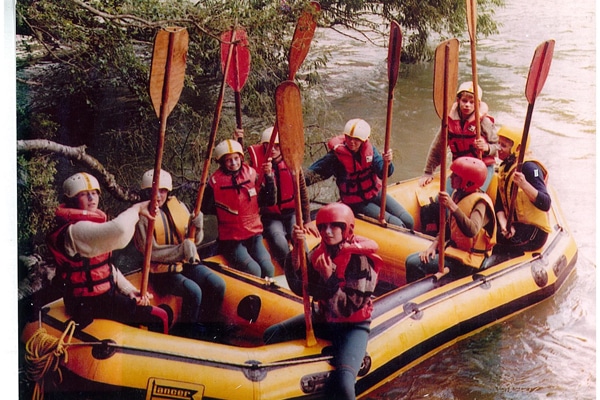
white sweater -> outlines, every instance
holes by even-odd
[[[125,248],[131,240],[134,233],[136,224],[139,219],[139,206],[135,205],[119,214],[115,219],[102,223],[87,221],[80,221],[70,225],[67,229],[65,237],[65,250],[67,254],[72,257],[78,254],[83,257],[90,258],[119,249]],[[120,291],[127,295],[138,291],[122,274],[118,269],[113,266],[113,271],[116,283]]]

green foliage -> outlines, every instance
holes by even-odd
[[[44,242],[45,233],[51,228],[58,197],[53,185],[56,172],[55,163],[50,157],[36,157],[29,160],[20,155],[17,160],[18,165],[17,188],[18,227],[18,244],[19,254],[31,253],[33,243],[39,244]]]

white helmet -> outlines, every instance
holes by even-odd
[[[63,189],[64,193],[68,198],[72,198],[83,191],[99,190],[97,191],[101,192],[98,180],[94,176],[87,173],[76,173],[65,180],[63,184]]]
[[[170,192],[172,189],[172,177],[168,172],[161,169],[159,177],[159,189],[166,189]],[[152,187],[154,169],[150,169],[143,174],[142,179],[141,185],[141,189],[147,189]]]
[[[274,128],[273,127],[269,127],[264,130],[261,135],[261,143],[269,143],[271,139],[272,133]],[[274,144],[279,144],[279,135],[277,134],[274,140]]]
[[[463,82],[459,87],[458,91],[457,92],[457,96],[461,94],[459,93],[465,92],[465,91],[469,93],[474,94],[473,86],[473,82],[471,81],[466,81],[468,82]],[[480,86],[478,84],[478,99],[481,100],[482,98],[482,90]]]
[[[362,119],[350,119],[346,124],[343,133],[348,136],[353,138],[357,138],[364,142],[369,138],[371,130],[370,126],[367,122]]]
[[[243,157],[243,150],[242,145],[238,142],[234,140],[230,139],[226,139],[215,146],[214,153],[214,157],[218,162],[225,154],[229,154],[238,153]]]

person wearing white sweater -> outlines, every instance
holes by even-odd
[[[148,210],[149,201],[137,203],[121,213],[115,219],[108,221],[105,213],[99,209],[100,187],[96,178],[86,173],[78,173],[66,179],[63,185],[64,201],[55,212],[56,228],[48,236],[48,245],[58,266],[58,275],[63,286],[66,311],[83,327],[96,318],[109,319],[136,326],[143,325],[154,331],[168,333],[169,319],[168,306],[150,306],[152,295],[147,292],[143,297],[140,292],[113,264],[111,260],[112,251],[123,248],[133,239],[136,224],[141,215],[152,218]]]

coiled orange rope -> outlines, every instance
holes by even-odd
[[[48,334],[45,328],[39,328],[26,343],[25,351],[26,351],[25,359],[27,364],[26,369],[26,375],[28,379],[35,382],[35,386],[32,396],[32,400],[43,400],[46,375],[56,373],[58,377],[58,383],[62,383],[62,373],[59,366],[62,359],[63,363],[68,363],[68,354],[66,345],[70,344],[76,325],[74,321],[70,321],[65,330],[59,339],[53,336]],[[68,340],[65,346],[65,338],[68,334]]]

